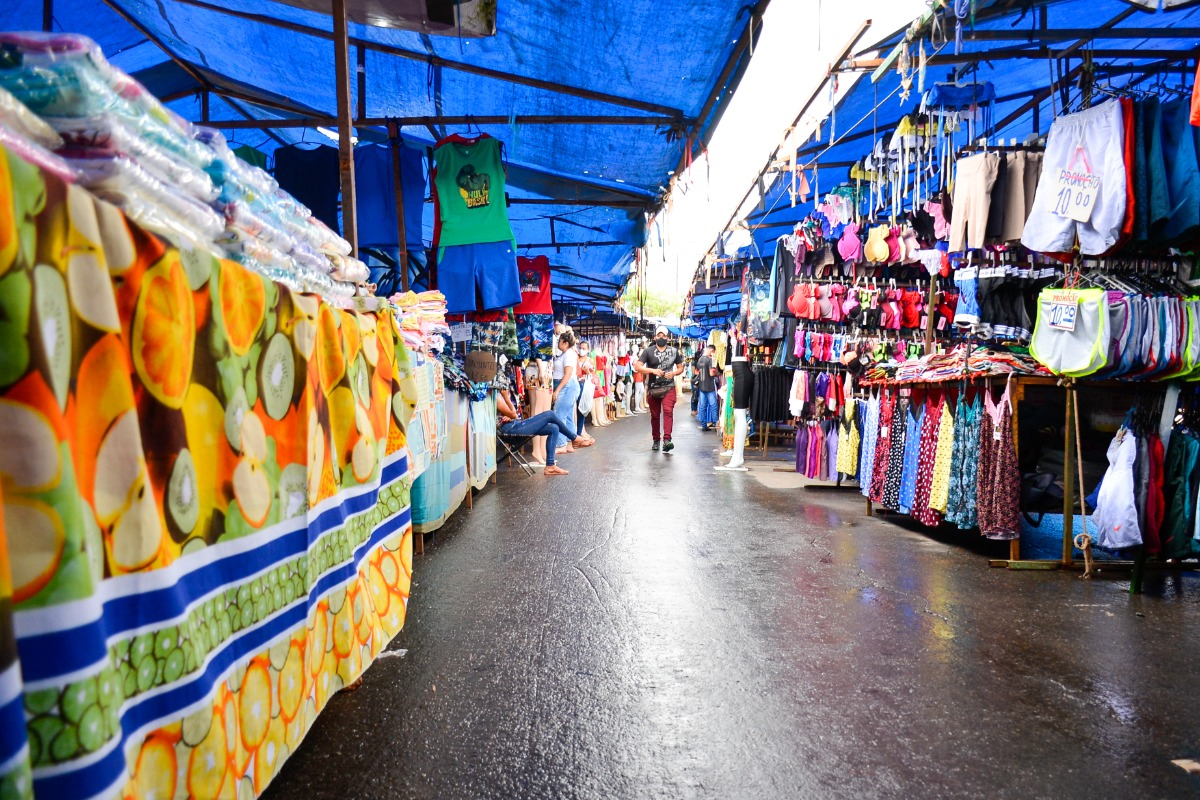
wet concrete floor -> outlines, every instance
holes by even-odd
[[[336,696],[265,795],[267,800],[345,798],[1172,798],[1200,796],[1200,780],[1170,762],[1200,756],[1200,578],[1154,574],[1142,597],[1130,597],[1123,579],[1082,581],[1069,574],[988,569],[988,546],[956,533],[939,539],[865,515],[860,496],[807,490],[768,462],[742,474],[715,473],[717,434],[697,432],[683,405],[673,454],[651,453],[647,419],[636,416],[595,432],[600,444],[562,460],[572,475],[552,479],[503,468],[498,482],[457,513],[415,563],[415,584],[407,625],[390,649],[408,653],[375,662],[358,691]]]

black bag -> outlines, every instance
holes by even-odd
[[[672,380],[668,382],[658,383],[652,383],[649,389],[649,396],[656,399],[660,399],[668,395],[671,391],[675,389],[675,382]]]

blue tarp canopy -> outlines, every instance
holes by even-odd
[[[1056,113],[1062,114],[1064,91],[1073,110],[1079,109],[1081,60],[1090,50],[1097,83],[1115,87],[1150,88],[1161,82],[1171,86],[1190,85],[1200,47],[1200,7],[1173,8],[1155,13],[1127,0],[1060,0],[1014,3],[1003,0],[978,2],[974,24],[964,23],[961,55],[955,55],[953,14],[945,32],[949,42],[932,56],[926,75],[926,88],[948,79],[993,83],[997,99],[990,112],[992,127],[979,130],[976,136],[1022,141],[1032,133],[1047,134]],[[893,67],[873,84],[868,72],[837,106],[834,122],[823,122],[821,141],[811,141],[798,150],[797,164],[809,166],[808,176],[814,190],[823,194],[849,179],[849,167],[869,153],[879,137],[891,136],[901,118],[917,110],[920,100],[915,76],[911,96],[901,101],[901,77]],[[745,218],[762,253],[772,253],[777,239],[813,210],[813,201],[792,207],[789,195],[790,175],[782,174],[777,177],[762,203]],[[903,30],[873,48],[886,55],[903,39]],[[965,132],[956,137],[955,145],[967,144]],[[830,145],[831,126],[837,139]],[[1066,54],[1061,67],[1055,61]]]
[[[657,208],[688,143],[708,139],[749,58],[746,30],[768,4],[696,3],[691,0],[615,0],[566,4],[553,0],[499,0],[496,13],[497,35],[481,39],[350,24],[351,93],[357,120],[401,119],[402,136],[410,146],[426,147],[443,134],[486,132],[505,142],[509,166],[510,214],[518,245],[538,245],[527,252],[550,255],[558,295],[596,302],[610,309],[631,275],[634,247],[643,243],[646,213]],[[84,33],[96,41],[112,63],[132,75],[183,117],[200,122],[207,97],[207,124],[223,129],[229,139],[270,153],[283,144],[327,141],[313,126],[298,126],[295,120],[336,116],[333,17],[267,0],[53,0],[53,31]],[[44,3],[34,0],[0,3],[1,30],[40,30]],[[358,128],[360,142],[386,140],[383,123]],[[247,120],[278,120],[279,126],[266,130],[231,127]],[[426,205],[423,229],[426,244],[432,239],[432,205]]]

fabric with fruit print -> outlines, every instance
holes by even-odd
[[[410,360],[390,311],[343,311],[200,250],[177,249],[129,222],[119,210],[0,149],[0,615],[0,674],[0,797],[250,797],[259,795],[299,743],[332,693],[356,679],[403,626],[411,578],[410,468],[406,434],[416,401]]]

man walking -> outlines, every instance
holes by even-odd
[[[704,349],[704,354],[698,359],[696,368],[698,377],[697,387],[699,396],[699,403],[698,420],[701,430],[705,431],[712,430],[718,422],[718,404],[716,388],[715,347],[709,346]]]
[[[675,377],[683,372],[683,357],[675,346],[668,346],[668,329],[661,325],[656,328],[654,343],[643,350],[634,366],[635,371],[646,376],[647,390],[654,451],[670,452],[674,447],[672,439],[673,413],[676,400]],[[660,440],[660,415],[662,436]]]

